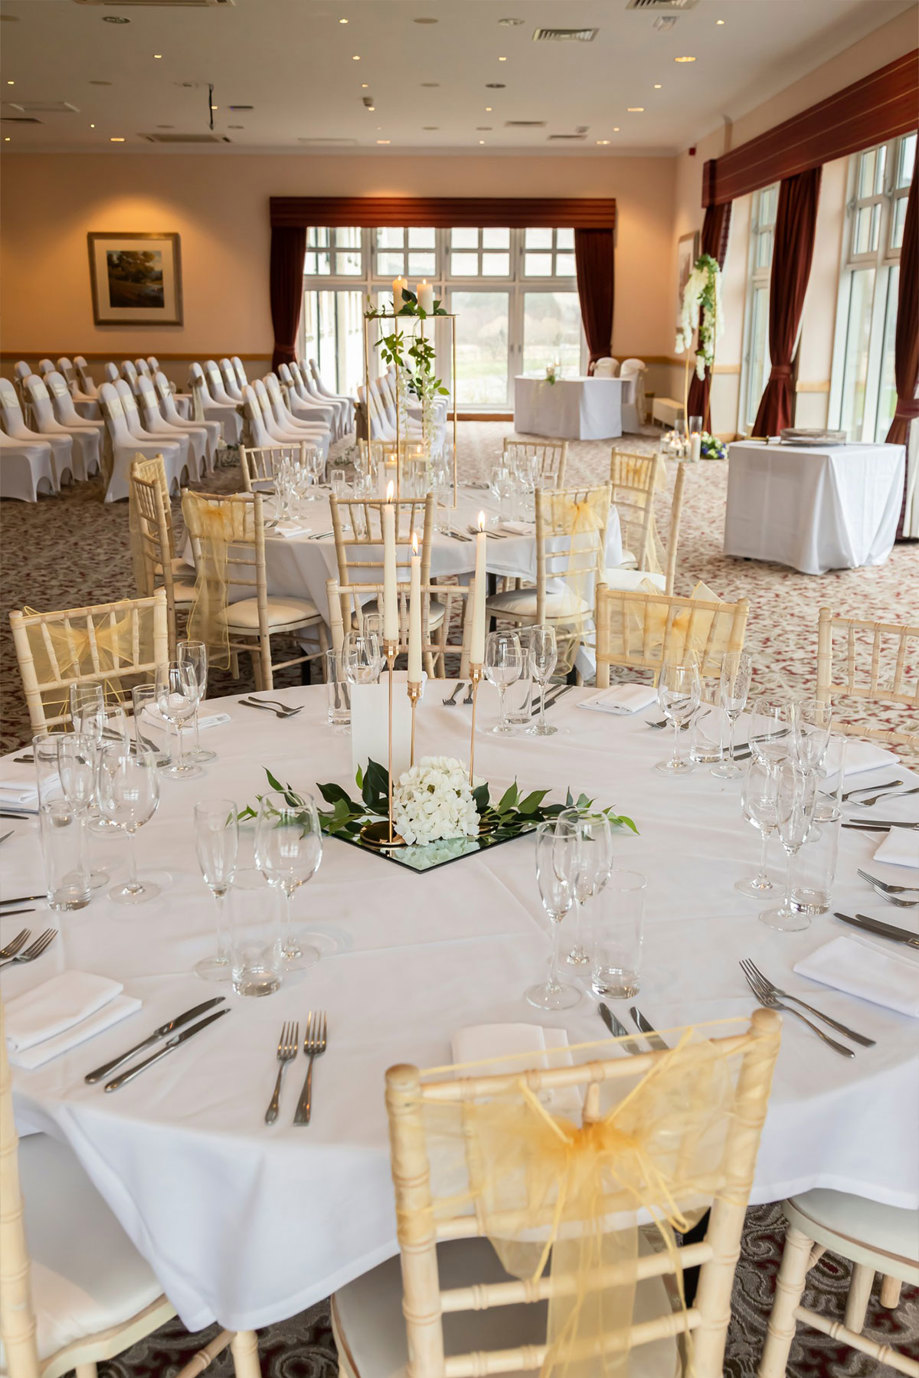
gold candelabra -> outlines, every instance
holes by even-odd
[[[474,762],[477,698],[479,684],[483,673],[483,664],[470,663],[469,672],[472,683],[472,708],[470,742],[469,773],[470,788],[474,786]]]
[[[394,665],[398,650],[398,641],[394,640],[384,639],[383,648],[388,670],[388,839],[389,845],[393,845],[394,841],[393,824],[393,687]]]
[[[407,686],[407,692],[411,707],[410,763],[410,767],[414,766],[415,754],[415,720],[417,704],[422,692],[422,682],[416,682],[408,681]]]

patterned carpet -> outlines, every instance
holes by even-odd
[[[747,639],[760,689],[788,686],[802,691],[814,684],[817,612],[825,604],[844,614],[904,621],[915,616],[919,600],[919,545],[897,546],[886,565],[813,578],[779,566],[728,559],[721,552],[726,476],[724,464],[700,464],[688,470],[677,591],[687,594],[701,578],[722,598],[748,597],[751,607]],[[36,504],[4,502],[0,508],[0,694],[2,698],[1,749],[8,752],[27,741],[30,734],[6,614],[14,607],[63,608],[110,600],[133,591],[125,503],[104,505],[97,480]],[[724,1371],[726,1378],[755,1378],[781,1250],[782,1218],[777,1205],[750,1210],[735,1282],[732,1319]],[[262,1371],[269,1378],[334,1378],[338,1366],[325,1302],[259,1334]],[[175,1322],[112,1363],[100,1365],[100,1378],[169,1378],[214,1331],[191,1337]],[[787,1378],[889,1378],[894,1371],[810,1331],[793,1344]],[[919,1291],[907,1289],[896,1314],[880,1308],[875,1289],[865,1332],[900,1346],[919,1359]],[[460,428],[460,469],[464,478],[480,477],[488,473],[511,427],[498,423],[464,423]],[[848,1265],[828,1254],[813,1271],[803,1304],[842,1320],[849,1274]],[[608,471],[608,446],[580,442],[569,449],[569,479],[575,482],[601,480]],[[219,471],[205,486],[214,491],[234,491],[240,486],[238,466]],[[212,693],[252,687],[251,679],[235,686],[214,677]],[[227,1354],[207,1372],[227,1378],[233,1367]],[[629,437],[628,449],[649,448],[650,440]]]

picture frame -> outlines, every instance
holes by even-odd
[[[183,325],[183,316],[179,233],[91,232],[87,235],[94,320],[96,326]]]
[[[700,253],[700,231],[696,230],[681,236],[678,242],[678,272],[677,281],[676,312],[675,316],[677,329],[679,330],[682,316],[682,304],[685,287],[694,264]]]

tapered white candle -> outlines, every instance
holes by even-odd
[[[701,434],[698,432],[692,432],[690,439],[690,461],[699,461],[701,457]]]
[[[387,489],[386,502],[382,510],[382,519],[384,547],[383,635],[385,641],[398,643],[399,633],[397,570],[396,563],[395,513],[392,503],[394,487],[391,482]]]
[[[434,287],[424,278],[417,286],[416,292],[418,304],[422,310],[429,314],[433,311],[434,295]]]
[[[416,684],[421,682],[422,676],[421,592],[421,559],[418,550],[417,533],[413,532],[410,580],[408,659],[407,681]]]
[[[403,290],[408,287],[407,279],[399,275],[393,282],[393,309],[395,314],[398,314],[403,304]]]
[[[470,662],[479,665],[484,664],[486,608],[486,578],[487,556],[484,512],[480,512],[478,520],[479,530],[476,536],[476,552],[475,577],[472,595],[473,602],[472,613],[472,627],[470,641]]]

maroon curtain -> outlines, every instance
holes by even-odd
[[[714,256],[720,268],[724,267],[730,227],[732,203],[728,202],[721,205],[706,207],[701,235],[700,254]],[[711,431],[710,393],[711,389],[711,372],[707,368],[703,380],[694,373],[690,385],[688,401],[688,415],[703,417],[703,430]]]
[[[769,345],[772,368],[753,426],[754,435],[773,435],[793,424],[794,414],[793,361],[813,255],[816,217],[822,168],[818,167],[784,179],[781,183],[778,201],[769,297]]]
[[[302,303],[306,232],[305,226],[273,226],[272,231],[270,259],[270,303],[274,334],[272,369],[276,370],[281,363],[290,363],[296,360],[296,341]]]
[[[910,421],[919,419],[919,401],[915,396],[919,380],[919,196],[917,192],[917,174],[919,159],[917,155],[908,197],[900,259],[898,291],[898,309],[895,336],[895,377],[897,392],[897,405],[887,437],[887,443],[908,444]],[[903,538],[906,506],[906,483],[897,532],[897,539]]]
[[[577,283],[582,319],[592,365],[598,359],[610,355],[614,306],[614,240],[612,228],[575,228],[574,238]]]

